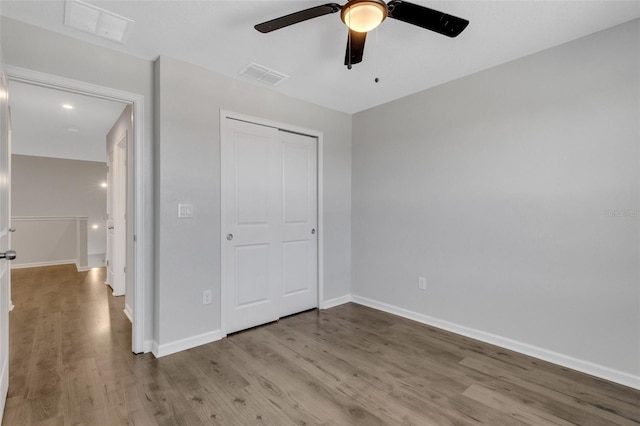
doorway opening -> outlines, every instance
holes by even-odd
[[[12,243],[21,254],[12,264],[12,269],[70,263],[74,263],[80,272],[95,267],[105,267],[107,263],[107,230],[106,221],[110,219],[107,200],[127,190],[106,183],[110,173],[107,168],[108,138],[126,108],[126,104],[24,83],[11,81],[9,86],[12,115],[12,192],[11,217],[13,232]],[[126,252],[124,244],[117,251]],[[124,289],[114,295],[124,294]]]
[[[8,67],[9,91],[11,100],[11,85],[20,84],[43,89],[53,90],[73,96],[79,96],[89,99],[106,101],[122,106],[120,118],[129,122],[129,128],[121,132],[115,124],[110,131],[114,136],[116,150],[119,150],[118,160],[124,167],[118,178],[121,188],[125,188],[123,195],[121,190],[119,200],[123,218],[129,219],[120,224],[121,237],[119,241],[126,248],[118,250],[119,254],[126,253],[120,261],[124,285],[106,281],[114,290],[114,295],[124,294],[127,299],[125,313],[131,321],[131,348],[134,353],[150,352],[151,346],[150,342],[145,341],[145,272],[143,267],[145,262],[144,216],[143,205],[144,195],[142,167],[144,163],[142,146],[143,140],[143,124],[144,98],[140,95],[15,67]],[[107,228],[111,226],[105,208],[104,221],[100,223],[87,223],[86,232],[104,230],[104,257],[97,257],[98,266],[113,265],[106,246]],[[66,103],[56,107],[73,112],[74,105]],[[80,129],[67,126],[66,131],[72,133],[80,133]],[[104,181],[95,184],[110,189],[105,175]],[[103,142],[105,157],[107,152],[106,133]],[[14,138],[18,136],[14,127]],[[89,267],[89,258],[87,254],[87,267]],[[14,113],[14,120],[18,112]]]

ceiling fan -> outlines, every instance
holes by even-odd
[[[345,59],[345,64],[349,70],[355,64],[362,62],[365,42],[367,32],[375,28],[387,17],[395,19],[411,24],[451,37],[456,37],[467,27],[469,21],[461,18],[401,0],[392,0],[386,3],[382,0],[350,0],[343,6],[333,2],[303,10],[258,24],[253,28],[262,33],[266,33],[317,17],[341,11],[341,19],[349,29]]]

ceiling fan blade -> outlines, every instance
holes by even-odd
[[[334,3],[327,4],[303,10],[287,15],[268,21],[255,25],[254,28],[261,33],[266,33],[286,27],[307,20],[340,11],[342,7],[341,5]]]
[[[345,55],[345,64],[350,70],[352,65],[362,62],[366,37],[367,33],[365,32],[362,33],[349,30],[348,40]]]
[[[405,22],[451,37],[455,37],[461,33],[468,25],[470,21],[421,6],[400,0],[391,0],[388,4],[389,11],[388,16],[395,19]]]

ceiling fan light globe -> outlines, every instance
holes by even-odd
[[[358,32],[367,32],[372,30],[378,26],[386,17],[388,13],[387,5],[384,2],[376,0],[352,0],[343,7],[341,14],[342,21],[352,30]]]

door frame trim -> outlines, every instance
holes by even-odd
[[[316,195],[317,199],[316,207],[317,211],[318,242],[317,259],[318,290],[317,299],[318,309],[322,306],[324,298],[324,224],[323,213],[324,209],[323,202],[323,132],[289,124],[270,120],[227,110],[221,109],[220,114],[220,192],[220,251],[221,255],[220,262],[220,286],[221,337],[225,337],[227,333],[227,311],[226,307],[227,285],[225,280],[226,272],[225,236],[223,227],[226,223],[225,201],[226,175],[224,152],[223,146],[227,128],[226,120],[227,118],[273,128],[289,132],[315,137],[317,141],[317,191]]]
[[[151,159],[145,156],[145,145],[144,96],[139,94],[124,91],[64,77],[9,65],[5,69],[8,81],[14,81],[116,101],[132,105],[133,125],[133,132],[132,137],[134,161],[128,164],[133,164],[133,198],[132,215],[134,219],[133,230],[134,245],[133,262],[134,274],[133,281],[134,303],[134,317],[132,323],[132,352],[137,353],[149,352],[151,348],[151,342],[145,342],[145,320],[147,316],[146,296],[145,291],[149,287],[145,285],[150,271],[145,270],[146,259],[150,257],[153,247],[147,247],[147,237],[144,224],[152,219],[152,210],[146,209],[144,201],[148,193],[144,183],[144,171],[149,167]]]

